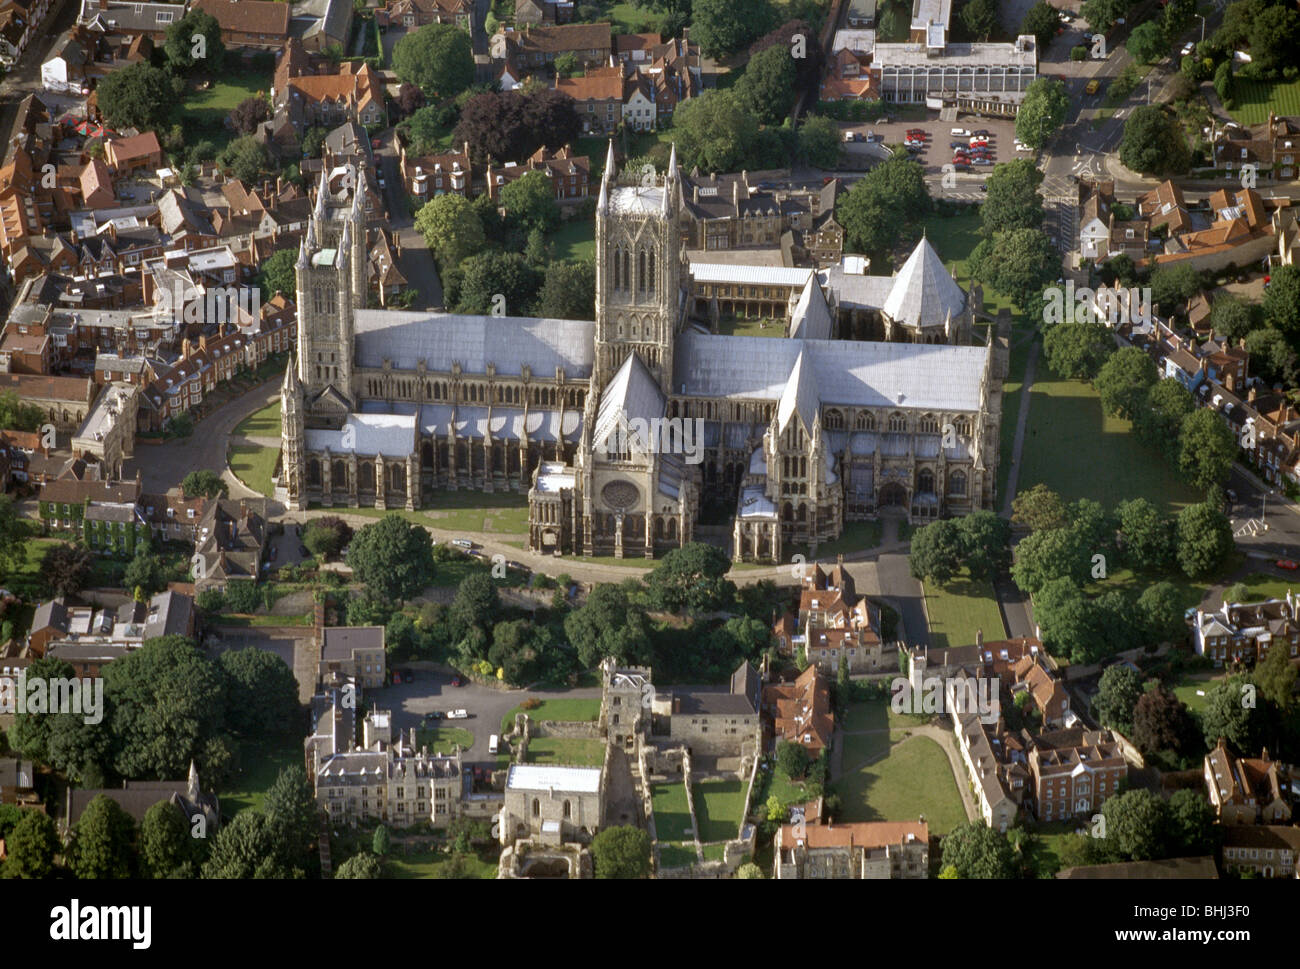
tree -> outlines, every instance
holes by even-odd
[[[456,266],[468,256],[482,250],[486,241],[483,224],[473,203],[466,196],[447,192],[428,201],[417,212],[415,225],[442,266]]]
[[[991,240],[987,239],[980,243],[972,253],[970,261],[972,274],[984,280],[996,290],[1012,299],[1021,307],[1033,306],[1035,300],[1040,298],[1044,288],[1059,278],[1062,270],[1062,264],[1060,252],[1045,233],[1036,228],[1022,228],[997,233]]]
[[[159,801],[148,809],[140,826],[140,865],[143,874],[156,879],[177,878],[193,877],[193,840],[189,828],[189,822],[180,809],[170,801]]]
[[[475,66],[470,35],[453,24],[438,24],[434,23],[407,33],[395,44],[392,54],[392,68],[400,80],[418,86],[428,98],[443,101],[456,97],[474,82]]]
[[[1147,64],[1158,60],[1167,53],[1168,42],[1160,25],[1154,21],[1147,21],[1134,28],[1127,41],[1126,46],[1128,52],[1138,64]]]
[[[991,578],[1008,566],[1010,559],[1009,541],[1010,537],[1009,523],[991,511],[980,510],[958,519],[963,547],[964,563],[972,578],[979,579]]]
[[[1133,415],[1134,431],[1141,442],[1162,452],[1176,463],[1179,455],[1179,440],[1184,420],[1196,408],[1190,393],[1177,379],[1167,378],[1159,381],[1149,389],[1144,406]]]
[[[266,173],[274,170],[274,163],[266,146],[250,135],[244,135],[232,141],[218,154],[217,161],[223,168],[230,169],[238,180],[248,183],[256,182]]]
[[[217,662],[225,678],[229,703],[226,726],[237,736],[251,740],[281,735],[295,729],[302,717],[299,704],[297,682],[291,669],[279,655],[265,650],[247,649],[222,652]]]
[[[253,95],[240,102],[231,112],[228,119],[234,130],[241,134],[254,134],[261,123],[269,119],[270,115],[270,106],[265,96]]]
[[[1103,323],[1090,321],[1086,322],[1059,322],[1047,329],[1043,341],[1044,351],[1048,364],[1057,375],[1068,378],[1091,379],[1098,373],[1108,357],[1116,351],[1113,333]]]
[[[205,72],[214,76],[219,75],[224,62],[225,50],[221,40],[220,26],[215,17],[203,11],[194,9],[168,27],[163,47],[168,65],[177,73],[187,73],[196,68],[202,68]]]
[[[123,586],[128,589],[142,589],[147,596],[164,590],[167,581],[165,568],[161,560],[143,544],[139,544],[134,556],[124,572],[123,579]]]
[[[1245,348],[1250,355],[1250,366],[1252,371],[1266,381],[1275,384],[1291,385],[1296,380],[1297,362],[1296,355],[1281,332],[1271,326],[1250,332],[1245,338]]]
[[[1134,108],[1126,122],[1120,148],[1120,160],[1128,169],[1145,174],[1174,175],[1185,173],[1190,166],[1190,152],[1177,119],[1158,104]]]
[[[909,556],[909,567],[914,578],[931,580],[942,584],[952,578],[962,567],[966,549],[965,535],[957,519],[943,519],[923,526],[913,534]]]
[[[1057,9],[1053,7],[1044,0],[1038,0],[1028,11],[1018,32],[1023,35],[1027,34],[1035,37],[1040,51],[1046,48],[1054,37],[1060,26]],[[1023,134],[1018,131],[1019,135],[1023,138]]]
[[[553,62],[553,67],[558,77],[563,78],[571,77],[579,71],[580,67],[579,63],[575,55],[571,51],[566,51],[555,58]]]
[[[1255,666],[1254,679],[1260,695],[1283,713],[1288,714],[1294,704],[1293,691],[1297,676],[1297,669],[1291,663],[1286,650],[1270,648],[1264,659]]]
[[[1297,59],[1295,51],[1300,44],[1300,14],[1295,9],[1285,5],[1274,5],[1261,10],[1255,18],[1249,34],[1249,43],[1253,66],[1264,72],[1276,71],[1288,66],[1295,66]]]
[[[1247,706],[1248,686],[1257,688],[1252,677],[1238,675],[1219,682],[1206,691],[1205,703],[1200,712],[1200,720],[1203,738],[1207,747],[1214,747],[1220,738],[1224,739],[1241,754],[1259,749],[1264,729],[1256,706]]]
[[[599,879],[643,879],[649,876],[651,868],[651,843],[648,833],[636,827],[628,825],[603,828],[592,840],[590,848],[595,868],[595,877]]]
[[[809,753],[802,745],[783,740],[776,745],[776,764],[789,778],[796,780],[805,776],[810,765]]]
[[[4,875],[11,878],[42,879],[49,877],[54,869],[54,857],[60,846],[55,820],[43,812],[24,809],[22,818],[13,828],[6,839],[7,858],[4,864]]]
[[[1098,373],[1093,383],[1107,412],[1128,419],[1133,418],[1146,402],[1150,388],[1158,381],[1159,375],[1155,364],[1147,353],[1137,347],[1129,346],[1120,349],[1109,357]]]
[[[1167,311],[1174,311],[1180,308],[1202,288],[1202,274],[1190,265],[1184,263],[1175,266],[1158,268],[1151,274],[1152,301]]]
[[[409,117],[425,105],[425,95],[417,85],[405,82],[400,85],[397,97],[395,101],[399,113],[404,117]]]
[[[986,196],[980,211],[983,235],[989,239],[998,232],[1022,228],[1036,228],[1041,225],[1044,217],[1042,196],[1037,191],[1044,176],[1029,159],[1018,159],[1014,161],[996,165],[986,181]]]
[[[141,61],[113,71],[100,81],[97,88],[98,103],[106,123],[115,129],[134,128],[141,130],[165,130],[176,101],[167,72]]]
[[[347,523],[337,516],[325,516],[311,521],[302,532],[303,544],[312,555],[328,559],[334,558],[347,546],[353,535],[353,530]]]
[[[1085,0],[1080,9],[1080,14],[1095,30],[1104,34],[1108,32],[1119,17],[1123,17],[1128,11],[1130,4],[1130,0]]]
[[[1089,579],[1091,551],[1070,528],[1034,531],[1015,547],[1015,562],[1011,568],[1011,575],[1017,586],[1026,592],[1035,593],[1052,579],[1067,578],[1080,585]]]
[[[400,601],[413,597],[430,584],[435,573],[429,534],[423,527],[409,523],[398,514],[388,514],[383,519],[359,530],[351,542],[347,562],[362,583],[389,599]]]
[[[361,851],[342,863],[334,874],[334,879],[377,879],[382,877],[382,864],[375,854],[365,851]]]
[[[1173,537],[1170,523],[1152,503],[1143,497],[1121,502],[1117,509],[1120,538],[1125,563],[1136,571],[1162,571],[1168,566],[1173,556]]]
[[[382,857],[386,856],[390,853],[392,845],[390,832],[385,825],[381,824],[375,830],[372,841],[372,848],[373,854]]]
[[[0,392],[0,429],[32,432],[37,430],[46,417],[43,410],[19,397],[16,392],[9,390]]]
[[[981,820],[967,822],[953,829],[942,840],[942,866],[955,870],[956,878],[1007,879],[1015,877],[1016,868],[1011,847],[1005,837],[990,828]]]
[[[93,571],[94,560],[88,548],[83,545],[63,542],[50,546],[43,556],[41,566],[41,576],[47,587],[55,594],[61,596],[74,595],[86,586]]]
[[[1189,856],[1213,853],[1216,841],[1217,819],[1214,810],[1201,792],[1188,789],[1181,789],[1173,793],[1166,806],[1166,833],[1169,846],[1165,853],[1170,856]]]
[[[583,606],[570,612],[564,619],[564,632],[578,653],[578,659],[584,668],[594,667],[605,656],[614,656],[619,664],[640,665],[648,662],[651,656],[649,625],[644,611],[629,602],[626,590],[617,585],[602,583],[594,587]]]
[[[1237,441],[1233,433],[1213,409],[1196,409],[1184,418],[1179,437],[1179,467],[1189,484],[1201,491],[1226,481],[1238,450]]]
[[[236,814],[232,820],[222,826],[213,842],[211,853],[201,872],[204,879],[268,879],[301,878],[303,873],[287,864],[284,855],[285,844],[278,828],[264,813],[254,810],[245,810]]]
[[[817,42],[818,31],[805,19],[792,19],[755,41],[749,48],[750,64],[752,68],[753,58],[769,48],[778,48],[788,52],[794,52],[797,38],[802,37],[803,56],[794,58],[795,75],[794,86],[798,92],[815,91],[819,85],[824,65],[824,58],[821,46]]]
[[[957,17],[970,37],[975,40],[986,40],[999,28],[998,13],[998,5],[996,0],[966,0]]]
[[[483,315],[494,312],[500,303],[498,296],[504,298],[504,315],[522,315],[533,302],[541,281],[540,274],[517,252],[486,251],[466,258],[461,264],[462,278],[456,309],[457,313]]]
[[[1077,584],[1070,577],[1059,577],[1045,583],[1035,595],[1034,617],[1047,648],[1055,655],[1067,656],[1073,664],[1096,662],[1111,649],[1107,615],[1093,602],[1086,598]]]
[[[837,199],[836,216],[845,229],[847,244],[856,251],[871,253],[887,253],[897,243],[899,226],[913,224],[930,211],[932,203],[924,184],[924,171],[921,166],[910,160],[898,158],[880,164]]]
[[[538,296],[536,315],[542,318],[557,319],[590,320],[595,319],[595,260],[550,261],[546,266],[542,286]]]
[[[541,89],[526,93],[519,91],[481,93],[467,99],[460,111],[453,134],[453,143],[469,142],[474,163],[481,164],[492,158],[500,162],[523,161],[540,147],[556,150],[577,139],[583,130],[574,99],[552,89]],[[416,112],[412,119],[411,128],[413,134],[420,130],[417,121],[426,113],[436,119],[435,109],[429,108]],[[435,120],[431,134],[440,135],[441,122]]]
[[[1116,664],[1109,667],[1103,672],[1099,682],[1098,691],[1093,703],[1096,714],[1103,726],[1112,727],[1127,735],[1131,732],[1134,709],[1143,692],[1142,676],[1130,666]]]
[[[575,101],[570,95],[548,88],[531,91],[526,97],[523,106],[523,121],[530,138],[534,139],[537,147],[557,150],[576,141],[583,133],[582,120]]]
[[[790,111],[795,101],[796,63],[788,46],[772,46],[751,57],[744,73],[734,87],[735,95],[740,104],[763,124],[780,124]]]
[[[132,878],[134,866],[133,842],[135,835],[135,823],[116,801],[101,793],[90,801],[76,825],[70,857],[71,867],[79,879]]]
[[[540,171],[532,171],[504,186],[499,193],[500,203],[510,216],[525,227],[548,232],[559,222],[559,211],[551,179]]]
[[[462,628],[476,626],[486,631],[490,629],[500,611],[500,599],[495,585],[488,574],[481,572],[475,572],[461,581],[451,605],[450,614],[453,623]]]
[[[1151,860],[1163,857],[1166,838],[1166,823],[1164,802],[1160,797],[1145,789],[1135,789],[1111,797],[1102,804],[1101,813],[1105,821],[1106,836],[1102,843],[1106,853],[1117,860]]]
[[[691,40],[700,44],[705,57],[723,58],[738,51],[772,27],[773,14],[770,0],[694,0],[691,27]]]
[[[1234,544],[1230,523],[1221,511],[1207,503],[1185,507],[1178,515],[1176,529],[1177,556],[1180,568],[1190,577],[1199,577],[1213,574],[1233,550]]]
[[[1032,148],[1041,148],[1055,132],[1059,130],[1069,112],[1070,100],[1064,84],[1057,79],[1040,77],[1032,82],[1027,88],[1021,108],[1016,117],[1016,133],[1023,143]],[[1040,3],[1036,6],[1048,6]]]
[[[204,469],[189,472],[184,478],[181,485],[184,496],[188,499],[200,497],[210,498],[224,497],[228,495],[228,485],[219,474],[211,470]]]
[[[677,145],[680,163],[687,172],[696,166],[703,171],[730,171],[738,169],[754,149],[758,136],[758,120],[743,107],[731,91],[709,90],[680,104],[674,114],[673,129],[678,138]]]
[[[320,833],[320,814],[312,787],[301,764],[292,764],[281,769],[275,781],[267,792],[263,808],[269,821],[277,827],[286,843],[286,850],[290,858],[314,845]]]
[[[731,567],[730,559],[720,548],[701,542],[691,542],[667,553],[646,578],[650,608],[679,612],[684,609],[692,613],[700,613],[729,607],[734,600],[735,585],[724,577]]]
[[[813,166],[825,169],[834,169],[838,164],[841,148],[841,138],[838,126],[831,118],[819,115],[808,116],[798,130],[798,148],[800,157],[807,163]]]
[[[1178,643],[1186,637],[1183,603],[1177,588],[1171,582],[1164,581],[1153,584],[1142,591],[1136,602],[1136,613],[1143,627],[1142,631],[1147,642],[1152,644],[1167,643]]]
[[[762,879],[764,877],[761,868],[756,864],[752,862],[746,862],[737,869],[735,878],[739,879],[746,880]]]
[[[321,156],[325,140],[329,134],[326,128],[319,126],[312,126],[303,134],[302,149],[305,158],[317,158]]]
[[[1285,265],[1271,273],[1270,286],[1265,290],[1262,303],[1264,318],[1268,324],[1283,334],[1294,343],[1300,332],[1300,269],[1292,265]]]
[[[1012,523],[1027,527],[1032,531],[1048,530],[1066,527],[1069,523],[1066,504],[1061,496],[1040,482],[1032,488],[1017,495],[1012,502]]]
[[[1256,325],[1249,305],[1231,294],[1223,293],[1215,296],[1211,310],[1210,321],[1216,335],[1234,344],[1239,340],[1245,338]]]
[[[1133,712],[1133,743],[1146,755],[1168,750],[1181,755],[1191,755],[1200,743],[1199,729],[1187,706],[1161,684],[1154,689],[1144,693],[1138,700]]]
[[[263,301],[269,301],[277,292],[293,298],[296,294],[296,270],[295,266],[298,254],[297,250],[287,248],[276,251],[261,263],[257,280]]]

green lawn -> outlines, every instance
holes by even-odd
[[[253,72],[228,73],[204,91],[191,90],[186,95],[183,114],[187,143],[191,145],[202,138],[213,142],[218,151],[235,137],[234,132],[225,126],[226,118],[239,103],[251,96],[269,93],[272,85],[272,76]]]
[[[1246,586],[1250,594],[1248,601],[1260,601],[1272,598],[1284,599],[1289,591],[1300,592],[1300,573],[1294,578],[1258,573],[1251,573],[1241,580]]]
[[[737,838],[744,811],[746,787],[745,782],[734,780],[697,782],[694,786],[694,798],[699,828],[699,841],[704,842],[719,842]]]
[[[881,543],[883,535],[883,523],[877,521],[859,521],[846,523],[840,537],[832,541],[821,543],[816,546],[815,558],[823,560],[832,560],[839,554],[849,555],[878,547]],[[808,561],[812,561],[814,557],[812,550],[807,546],[793,546],[792,554],[803,554]]]
[[[278,398],[273,403],[251,415],[238,424],[234,431],[235,435],[251,437],[272,437],[279,438],[281,434],[281,405]]]
[[[1018,346],[1016,341],[1020,334],[1013,330],[1009,374],[1003,385],[1003,399],[1000,449],[997,488],[999,503],[1006,494],[1014,449],[1015,432],[1022,404],[1024,379],[1032,344],[1028,341]]]
[[[1253,125],[1267,121],[1269,114],[1273,112],[1280,116],[1291,116],[1300,114],[1300,80],[1274,82],[1252,81],[1238,78],[1233,81],[1233,98],[1236,108],[1229,112],[1240,124]]]
[[[982,221],[977,208],[971,207],[969,211],[959,215],[946,216],[935,213],[922,220],[926,237],[959,284],[969,291],[971,284],[969,265],[970,254],[982,239],[981,233]],[[983,304],[985,312],[994,315],[1002,308],[1010,309],[1013,315],[1019,315],[1019,308],[1009,299],[985,285],[983,289]]]
[[[690,837],[691,820],[684,783],[679,782],[671,784],[660,784],[652,785],[651,794],[656,833],[660,841],[681,842]]]
[[[724,860],[726,845],[720,844],[708,844],[703,846],[702,849],[705,861],[720,861]]]
[[[501,733],[507,733],[512,729],[517,713],[527,713],[534,722],[543,720],[580,722],[592,722],[599,718],[600,698],[578,699],[543,699],[540,706],[531,710],[525,710],[520,706],[513,707],[501,720]]]
[[[843,800],[845,821],[914,821],[924,814],[932,835],[943,835],[966,820],[963,804],[946,756],[938,744],[926,737],[914,737],[894,747],[885,759],[847,775],[835,785]]]
[[[1057,822],[1038,822],[1033,833],[1034,840],[1027,856],[1040,877],[1053,875],[1065,866],[1062,860],[1064,846],[1070,841],[1078,837],[1075,833],[1081,825],[1076,821],[1059,821]]]
[[[1192,713],[1200,713],[1204,708],[1208,697],[1196,694],[1198,690],[1207,693],[1215,684],[1214,680],[1221,679],[1224,675],[1223,671],[1204,670],[1182,674],[1173,686],[1173,692],[1177,698],[1185,704]]]
[[[768,799],[774,796],[785,806],[804,803],[808,800],[803,783],[792,780],[786,772],[777,765],[775,765],[755,803],[765,805]]]
[[[1003,639],[1004,631],[1001,615],[989,580],[971,580],[964,568],[957,577],[942,585],[931,581],[925,585],[925,601],[932,647],[939,648],[967,645],[974,642],[977,631],[982,630],[986,639],[992,640]]]
[[[222,817],[229,818],[244,809],[260,809],[264,802],[266,793],[275,781],[282,769],[293,765],[302,766],[304,762],[303,737],[296,734],[281,740],[257,745],[244,745],[240,752],[241,768],[230,789],[218,792]]]
[[[1059,379],[1053,375],[1042,358],[1031,394],[1029,415],[1018,485],[1020,493],[1042,482],[1070,501],[1085,497],[1095,499],[1110,509],[1126,499],[1144,496],[1168,515],[1201,498],[1183,481],[1162,456],[1142,445],[1131,432],[1131,422],[1104,414],[1097,392],[1084,381]]]
[[[453,531],[486,532],[505,534],[527,534],[528,507],[526,494],[504,493],[484,493],[476,491],[463,490],[459,491],[436,491],[430,507],[417,511],[407,511],[400,509],[380,510],[372,508],[348,508],[346,514],[380,518],[388,514],[397,513],[415,523]]]
[[[930,718],[925,715],[895,713],[888,700],[877,699],[850,704],[845,714],[840,720],[840,728],[847,732],[873,731],[889,729],[896,730],[925,724]]]
[[[663,869],[688,867],[698,862],[698,856],[693,843],[677,844],[661,844],[659,846],[659,866]]]
[[[893,741],[902,739],[904,731],[892,730],[886,733],[845,734],[842,741],[843,747],[841,756],[843,767],[846,771],[852,771],[875,759],[888,751]]]
[[[785,325],[782,321],[756,318],[731,317],[719,321],[719,333],[723,335],[736,336],[768,337],[781,338],[785,337]]]
[[[309,614],[289,615],[265,614],[221,614],[218,624],[223,627],[239,627],[246,628],[253,627],[310,626],[313,622],[313,616]]]
[[[445,754],[451,753],[455,746],[459,745],[463,751],[468,749],[473,745],[474,737],[470,731],[458,727],[442,726],[430,728],[418,729],[416,737],[417,745],[428,749],[431,753],[438,752]]]
[[[234,445],[229,449],[228,460],[231,471],[249,488],[261,494],[269,497],[274,494],[273,476],[279,455],[279,448],[266,447],[255,445]]]
[[[609,7],[602,19],[608,20],[614,27],[622,28],[615,33],[643,33],[658,32],[661,22],[661,18],[631,2],[620,2]]]
[[[424,847],[408,855],[395,851],[384,859],[385,877],[400,879],[440,878],[485,879],[496,879],[500,864],[497,858],[484,857],[477,853],[463,856],[463,869],[459,875],[452,874],[454,862],[451,855],[432,847]],[[485,855],[495,854],[491,850],[481,853]]]
[[[470,575],[480,573],[491,574],[491,566],[482,561],[467,555],[465,558],[438,562],[432,586],[437,587],[454,587]],[[507,569],[504,578],[492,578],[497,587],[512,587],[526,584],[524,576],[516,570]]]
[[[529,740],[527,756],[527,763],[600,767],[604,764],[605,745],[602,741],[594,739],[570,738],[536,737]]]
[[[561,224],[559,228],[548,237],[547,241],[554,246],[554,259],[558,261],[571,260],[595,260],[595,227],[594,220],[579,218],[573,218]]]

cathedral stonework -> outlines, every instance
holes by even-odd
[[[323,175],[297,264],[299,346],[284,378],[282,464],[288,506],[437,507],[439,491],[463,489],[528,493],[530,549],[571,554],[649,557],[692,540],[700,523],[728,526],[735,559],[782,562],[787,547],[835,540],[848,522],[891,513],[921,521],[993,507],[999,445],[1002,364],[992,342],[971,344],[972,299],[953,281],[925,239],[892,278],[808,270],[784,291],[751,284],[758,267],[691,266],[682,245],[682,182],[674,152],[664,175],[620,177],[610,148],[596,213],[596,319],[592,322],[365,309],[365,179]],[[774,292],[788,316],[783,336],[729,336],[718,333],[718,299],[771,299]],[[867,328],[885,333],[888,341],[840,339]]]

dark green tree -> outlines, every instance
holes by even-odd
[[[296,264],[298,253],[296,249],[287,248],[278,250],[262,262],[259,271],[258,281],[263,301],[269,301],[278,292],[292,298],[296,297]]]
[[[1207,503],[1185,507],[1178,515],[1176,527],[1177,558],[1181,569],[1190,577],[1201,577],[1213,574],[1232,552],[1234,545],[1230,523],[1221,511]]]
[[[593,857],[596,879],[643,879],[649,876],[651,868],[651,842],[648,832],[629,825],[603,828],[592,840],[590,848]]]
[[[208,498],[225,497],[228,493],[228,486],[217,472],[206,469],[190,471],[182,481],[182,491],[186,498],[204,497]]]
[[[590,320],[595,319],[595,269],[594,260],[553,261],[546,265],[543,282],[539,293],[536,313],[540,318],[555,319]]]
[[[116,801],[101,793],[90,801],[76,824],[70,853],[70,865],[77,877],[86,880],[133,877],[135,862],[133,846],[135,838],[135,823]]]
[[[159,801],[147,810],[140,827],[139,842],[140,849],[139,856],[140,867],[144,875],[158,879],[194,877],[195,848],[189,821],[178,807],[169,801]]]
[[[224,63],[225,49],[221,39],[220,25],[215,17],[201,10],[193,9],[178,21],[173,22],[167,30],[163,48],[167,63],[174,72],[187,73],[197,69],[215,77],[220,75]]]
[[[63,542],[49,546],[42,559],[40,572],[42,580],[53,593],[62,596],[74,595],[86,586],[93,572],[94,560],[88,548],[83,545]]]
[[[1185,173],[1190,166],[1190,152],[1177,118],[1158,104],[1134,108],[1126,122],[1120,148],[1120,160],[1128,168],[1139,173],[1170,176]]]
[[[460,265],[463,273],[456,312],[469,314],[486,315],[501,307],[506,315],[520,315],[532,304],[541,283],[541,275],[517,252],[486,251],[466,258]]]
[[[1138,414],[1147,400],[1149,391],[1160,378],[1155,364],[1147,353],[1137,347],[1129,346],[1118,350],[1108,358],[1094,380],[1094,384],[1104,408],[1110,413],[1129,420]]]
[[[219,656],[218,664],[225,678],[229,703],[226,727],[238,737],[253,740],[290,733],[301,726],[302,714],[298,699],[298,686],[292,670],[278,654],[259,649],[228,650]]]
[[[528,173],[504,186],[500,192],[500,205],[506,209],[509,216],[528,229],[537,229],[547,233],[559,222],[559,209],[555,199],[555,190],[551,179],[541,172],[536,171]]]
[[[966,552],[966,538],[959,521],[955,519],[945,519],[930,523],[918,529],[912,536],[909,558],[909,565],[912,576],[919,579],[928,579],[941,584],[952,578],[962,567]]]
[[[1197,409],[1185,417],[1180,432],[1179,466],[1189,484],[1201,491],[1226,482],[1238,450],[1237,441],[1233,433],[1213,409]]]
[[[779,124],[789,113],[795,98],[796,65],[789,46],[772,46],[751,57],[744,73],[734,87],[735,95],[740,104],[763,124]]]
[[[985,237],[990,238],[999,232],[1024,228],[1039,228],[1044,217],[1042,196],[1037,192],[1044,176],[1030,159],[1018,159],[994,167],[986,181],[986,196],[980,211],[982,230]]]
[[[106,124],[116,129],[133,128],[141,130],[165,130],[176,102],[169,77],[165,71],[141,61],[113,71],[100,81],[97,90],[98,102]]]
[[[4,876],[9,878],[42,879],[50,877],[54,870],[54,857],[61,847],[55,821],[45,813],[34,810],[24,810],[22,818],[9,833],[6,842],[7,859],[4,864]]]
[[[1131,732],[1134,709],[1143,692],[1142,676],[1130,666],[1116,664],[1109,667],[1103,672],[1099,682],[1098,691],[1093,701],[1095,713],[1103,726],[1112,727],[1127,735]]]
[[[1164,857],[1167,832],[1165,804],[1159,796],[1145,789],[1134,789],[1111,797],[1102,805],[1101,813],[1105,821],[1105,838],[1100,840],[1107,855],[1117,860],[1152,860]]]
[[[1020,493],[1013,499],[1012,507],[1013,511],[1012,522],[1028,528],[1032,531],[1042,531],[1066,527],[1070,522],[1067,506],[1061,496],[1040,482],[1028,490]]]
[[[1032,81],[1026,91],[1021,108],[1016,117],[1016,135],[1030,148],[1041,148],[1060,128],[1068,114],[1070,100],[1064,84],[1055,78],[1040,78]],[[1034,9],[1030,10],[1030,16],[1034,15]],[[1041,3],[1035,6],[1048,6]]]
[[[220,829],[213,841],[211,854],[201,871],[204,879],[279,879],[303,877],[303,873],[287,862],[285,855],[286,844],[281,831],[264,813],[254,810],[245,810],[238,813]]]
[[[1144,498],[1134,498],[1120,503],[1117,509],[1120,538],[1125,564],[1137,571],[1161,571],[1169,565],[1173,551],[1173,537],[1171,524],[1151,502]]]
[[[989,828],[982,820],[967,822],[953,829],[942,840],[942,863],[944,868],[954,868],[958,878],[977,879],[1007,879],[1015,877],[1016,866],[1012,849],[1006,837]]]
[[[650,608],[675,612],[686,610],[692,613],[701,613],[730,607],[735,598],[735,585],[725,577],[731,566],[730,558],[718,547],[701,542],[692,542],[668,552],[646,578]]]
[[[453,24],[429,24],[406,34],[395,45],[392,54],[392,67],[400,80],[417,85],[428,98],[442,102],[455,97],[474,83],[475,67],[470,35]]]
[[[435,574],[431,540],[426,529],[408,522],[398,514],[389,514],[379,521],[361,528],[351,541],[347,561],[359,580],[369,588],[392,600],[400,601],[412,598],[429,585]]]
[[[383,873],[381,861],[373,853],[362,850],[341,864],[334,874],[334,879],[376,879],[381,878]]]

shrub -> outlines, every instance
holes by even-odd
[[[1086,59],[1088,54],[1088,49],[1082,45],[1076,45],[1071,49],[1070,56],[1071,60],[1076,61],[1082,61]]]

